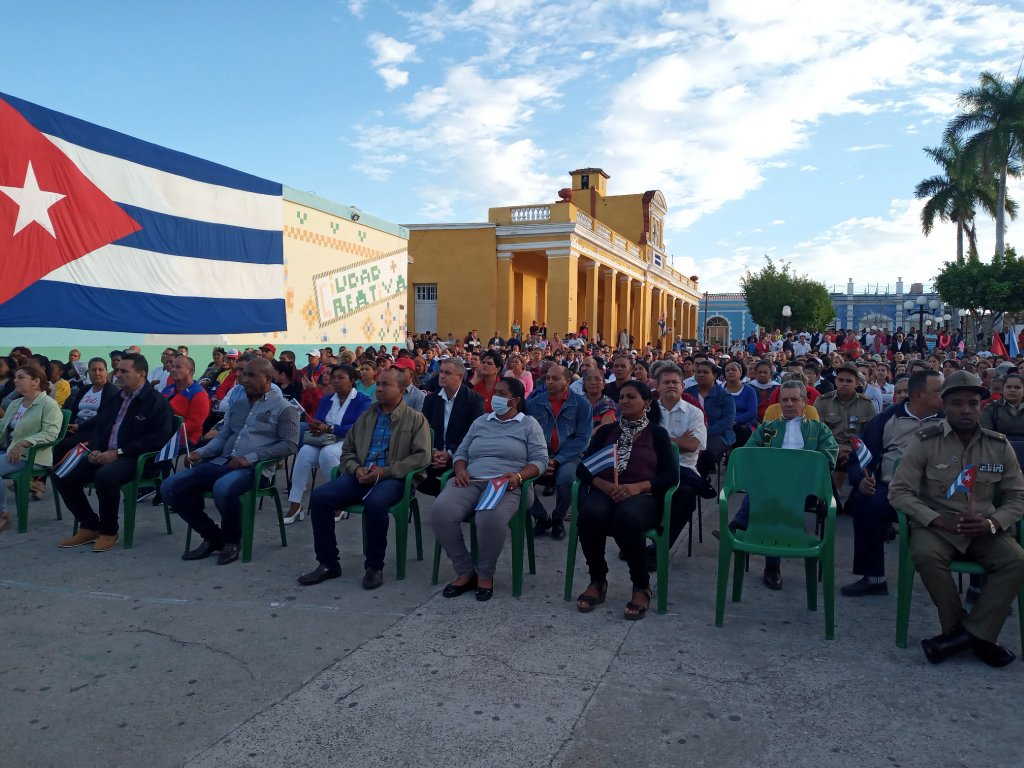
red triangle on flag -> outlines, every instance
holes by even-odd
[[[10,103],[0,100],[0,209],[0,305],[54,270],[142,228],[123,209],[108,197],[51,141],[34,127]],[[35,200],[36,204],[29,212],[27,200]]]

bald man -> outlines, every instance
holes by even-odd
[[[231,400],[223,425],[214,439],[188,456],[192,466],[171,476],[161,487],[164,501],[202,536],[202,543],[182,556],[183,560],[199,560],[218,552],[218,564],[225,565],[238,559],[241,541],[241,511],[240,496],[251,489],[256,481],[253,468],[259,461],[283,458],[297,451],[299,435],[299,413],[271,383],[274,370],[270,362],[260,356],[247,361],[238,376],[245,395]],[[221,526],[214,523],[204,510],[203,493],[211,491],[221,517]],[[270,478],[259,478],[263,483]]]

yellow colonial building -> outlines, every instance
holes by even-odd
[[[534,321],[546,321],[549,334],[575,332],[583,321],[614,346],[620,332],[626,328],[638,344],[659,339],[662,317],[670,335],[696,338],[699,295],[696,278],[685,276],[669,266],[663,240],[667,204],[661,191],[607,196],[608,175],[598,167],[571,171],[572,187],[558,191],[559,202],[489,209],[487,223],[409,224],[409,281],[408,324],[416,333],[431,331],[459,336],[477,328],[485,339],[495,330],[506,337],[515,321],[525,329]]]

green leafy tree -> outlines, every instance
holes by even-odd
[[[971,315],[977,328],[985,309],[996,311],[1002,310],[1010,294],[1010,286],[1006,284],[1003,265],[999,263],[984,263],[974,256],[963,262],[946,262],[935,280],[934,287],[946,303],[967,310]]]
[[[1024,154],[1024,78],[1018,76],[1011,82],[999,75],[989,72],[982,72],[978,86],[960,93],[959,102],[963,111],[950,122],[945,133],[947,141],[962,140],[965,154],[980,164],[984,173],[993,173],[997,178],[997,198],[995,210],[996,234],[995,259],[1001,262],[1005,255],[1005,223],[1008,177],[1019,175]]]
[[[778,266],[766,255],[766,265],[756,272],[747,271],[740,281],[747,305],[755,322],[760,326],[771,329],[775,328],[822,329],[834,318],[834,309],[826,287],[821,283],[793,274],[790,263]],[[792,313],[788,319],[783,317],[782,311],[784,306],[789,306]]]

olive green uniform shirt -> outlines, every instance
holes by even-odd
[[[817,398],[814,404],[820,418],[830,429],[839,444],[850,443],[850,438],[861,434],[865,425],[878,414],[871,399],[857,392],[852,399],[845,402],[839,399],[835,390]]]
[[[961,471],[972,464],[977,466],[973,495],[974,512],[992,519],[1000,530],[1009,530],[1024,514],[1024,476],[1012,447],[1002,434],[980,427],[966,446],[950,426],[947,420],[921,428],[907,447],[890,485],[888,497],[891,505],[906,514],[912,526],[928,527],[940,514],[955,524],[960,516],[968,512],[968,496],[961,491],[948,498],[947,493]],[[970,542],[968,537],[940,529],[932,529],[962,552],[966,551]]]

